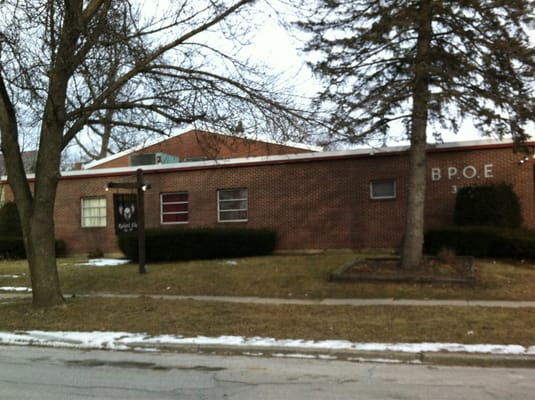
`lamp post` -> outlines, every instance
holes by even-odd
[[[152,187],[151,185],[143,182],[143,173],[142,169],[137,169],[136,174],[136,182],[108,182],[105,187],[105,191],[111,188],[136,189],[137,191],[136,207],[137,211],[137,220],[138,250],[139,272],[141,274],[146,273],[146,257],[145,234],[144,198],[144,192]]]

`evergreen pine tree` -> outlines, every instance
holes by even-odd
[[[312,35],[305,50],[313,54],[312,68],[326,82],[316,105],[329,116],[326,121],[331,128],[327,141],[358,142],[375,135],[390,135],[389,130],[395,122],[401,122],[411,143],[406,224],[402,254],[402,268],[413,268],[420,264],[423,251],[424,209],[426,174],[426,145],[429,128],[434,128],[433,134],[439,135],[441,130],[447,129],[457,132],[463,119],[471,119],[482,135],[501,137],[509,135],[518,143],[527,139],[526,124],[535,120],[535,103],[533,92],[535,69],[535,51],[527,33],[533,18],[534,0],[475,0],[453,1],[427,0],[318,0],[313,14],[298,25]]]

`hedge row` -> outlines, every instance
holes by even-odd
[[[458,255],[463,255],[486,258],[490,257],[519,258],[535,259],[535,232],[521,229],[501,229],[496,227],[484,226],[452,226],[452,227],[430,230],[426,232],[424,242],[424,251],[429,254],[436,254],[440,251],[445,249],[452,250]]]
[[[507,184],[491,184],[487,185],[469,186],[460,189],[457,193],[454,211],[454,223],[461,226],[470,225],[481,226],[479,225],[513,228],[519,228],[522,224],[522,216],[519,197],[513,190],[511,185]]]
[[[0,209],[0,237],[22,237],[22,230],[19,216],[15,202],[6,202]]]
[[[26,259],[26,251],[24,246],[24,242],[22,237],[14,236],[0,236],[0,259]],[[56,256],[58,257],[65,256],[66,252],[66,246],[64,241],[60,240],[56,240]]]
[[[256,229],[239,229],[207,228],[193,229],[152,229],[146,230],[146,262],[160,262],[180,260],[227,258],[268,255],[274,251],[277,240],[276,232],[270,230]],[[118,239],[119,247],[128,258],[134,261],[138,261],[138,241],[136,233],[120,234]]]

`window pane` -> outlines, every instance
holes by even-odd
[[[225,210],[246,210],[247,208],[247,201],[242,201],[239,200],[235,201],[228,201],[220,202],[220,210],[224,211]]]
[[[247,221],[248,217],[248,189],[240,188],[242,189],[227,189],[218,191],[218,220],[226,222],[229,221]]]
[[[371,182],[371,199],[379,199],[396,198],[396,184],[395,180],[382,180],[380,181],[375,181]]]
[[[245,199],[247,198],[247,189],[231,189],[229,190],[220,190],[219,193],[219,199],[222,200]]]
[[[171,223],[188,222],[188,215],[186,214],[164,214],[162,217],[162,222],[165,223]]]
[[[189,211],[188,192],[178,192],[174,193],[161,193],[161,205],[160,209],[161,215],[161,223],[163,224],[170,223],[168,224],[179,223],[187,223],[189,219]]]
[[[162,209],[164,213],[177,212],[187,212],[188,210],[188,205],[187,203],[183,203],[181,204],[162,204]]]
[[[98,198],[82,198],[81,203],[81,227],[106,227],[106,197],[100,197]]]
[[[220,215],[220,221],[234,221],[247,220],[248,216],[247,215],[247,211],[227,211],[225,212],[221,212]]]
[[[188,200],[188,193],[174,193],[170,194],[162,194],[162,202],[164,203],[177,202],[187,202]]]

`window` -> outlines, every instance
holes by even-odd
[[[189,201],[187,192],[178,192],[174,193],[162,193],[160,196],[161,224],[173,224],[188,223],[189,217]]]
[[[384,180],[376,180],[370,182],[370,199],[392,199],[396,198],[396,181],[393,179],[386,179]]]
[[[233,222],[248,221],[248,189],[226,189],[224,190],[218,190],[218,222]]]
[[[90,198],[81,198],[81,226],[85,228],[98,227],[106,227],[106,197],[92,197]]]

